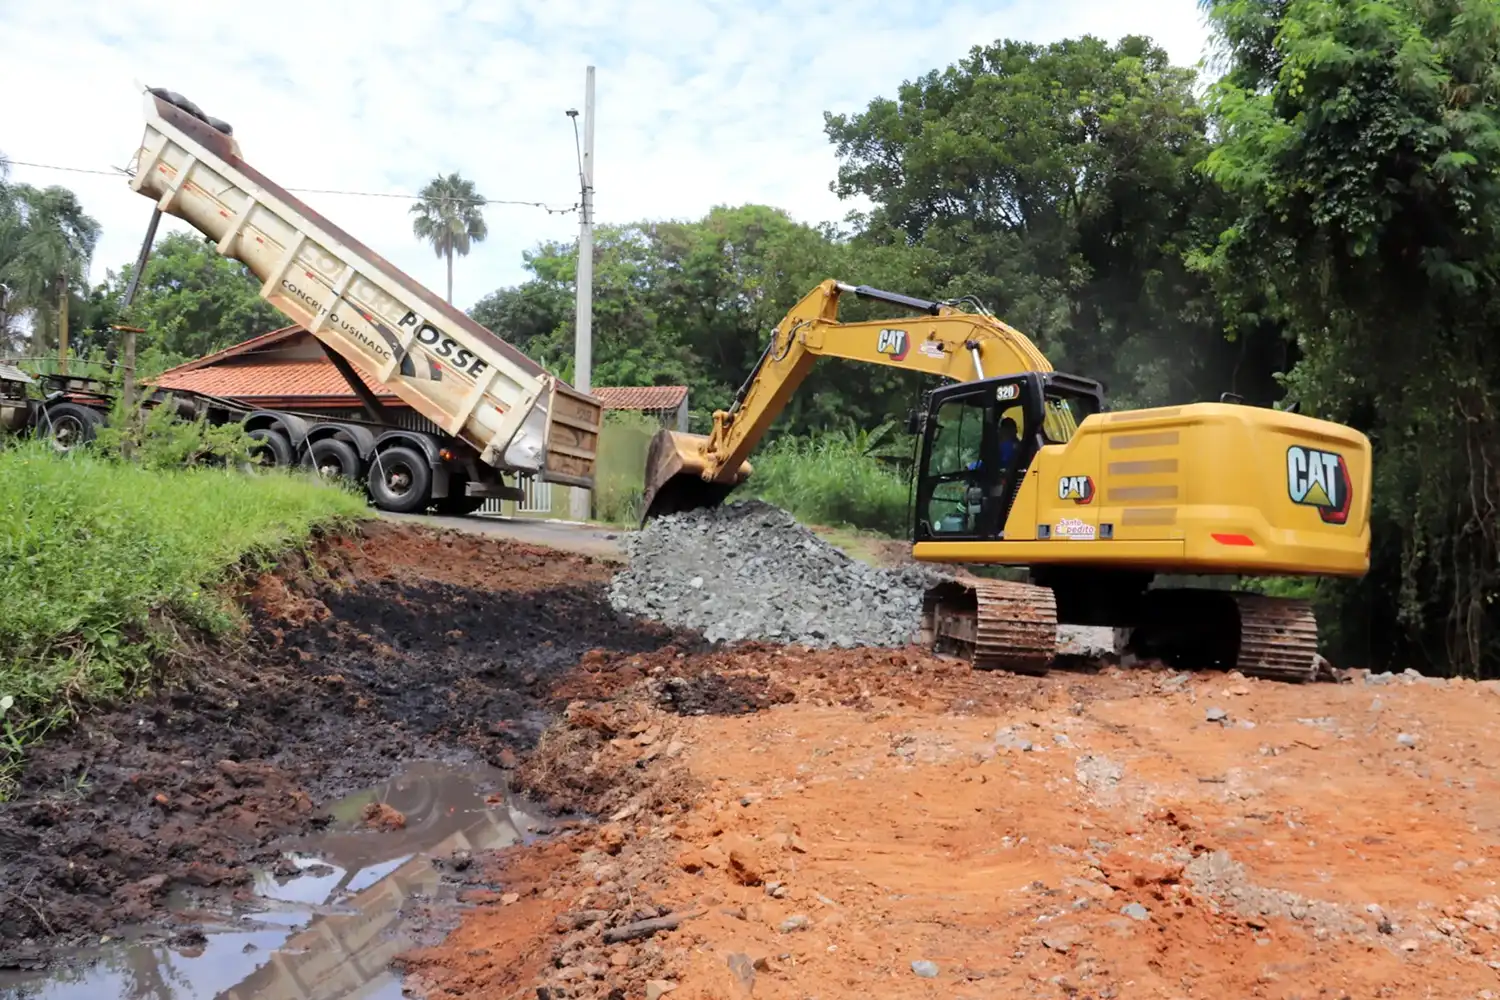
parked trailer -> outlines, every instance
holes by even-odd
[[[284,411],[262,411],[245,416],[246,425],[278,463],[347,466],[357,460],[376,504],[387,509],[420,509],[431,503],[450,512],[477,509],[488,497],[522,498],[521,486],[504,483],[503,475],[592,488],[602,414],[601,401],[566,384],[334,225],[244,161],[229,124],[212,118],[180,95],[156,88],[146,90],[146,132],[134,159],[131,189],[155,200],[157,211],[181,218],[215,242],[219,253],[243,261],[262,282],[261,296],[319,340],[371,417],[370,423],[329,421]],[[398,428],[353,369],[354,364],[443,431],[441,437]]]

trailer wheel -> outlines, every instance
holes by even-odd
[[[95,439],[97,430],[102,423],[102,417],[91,408],[72,403],[60,403],[45,409],[39,429],[50,438],[54,449],[59,452],[66,453]]]
[[[251,448],[251,457],[264,457],[263,464],[268,467],[286,467],[293,464],[294,458],[292,446],[286,436],[279,431],[272,428],[257,428],[249,432],[249,436],[259,443]]]
[[[411,513],[423,510],[430,503],[431,470],[425,458],[413,450],[403,446],[395,446],[378,453],[371,462],[367,478],[368,491],[376,506],[390,512]]]
[[[310,449],[311,463],[320,475],[327,478],[338,478],[356,480],[360,477],[360,461],[354,449],[348,442],[334,438],[324,438],[313,443]]]

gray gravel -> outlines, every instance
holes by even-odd
[[[755,499],[653,519],[627,543],[627,565],[612,581],[608,597],[617,611],[703,632],[709,641],[763,640],[816,647],[901,646],[917,639],[923,590],[948,577],[933,569],[912,566],[896,570],[876,568],[853,559],[803,526],[782,509]]]

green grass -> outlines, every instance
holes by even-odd
[[[600,434],[593,501],[593,517],[600,522],[616,526],[634,527],[639,522],[641,502],[643,498],[646,455],[652,438],[661,426],[656,420],[643,414],[627,411],[607,411]]]
[[[908,479],[892,466],[872,456],[863,441],[839,432],[808,438],[773,438],[755,451],[751,457],[752,477],[729,495],[729,502],[756,496],[785,509],[805,524],[851,529],[886,538],[907,538]],[[633,527],[639,522],[647,449],[660,424],[641,414],[610,411],[601,432],[593,502],[595,520],[616,526]]]
[[[810,438],[782,438],[771,441],[751,457],[752,476],[732,494],[737,497],[757,496],[790,512],[802,523],[862,529],[897,538],[907,537],[908,479],[889,465],[869,455],[856,440],[840,433]]]
[[[243,559],[269,556],[306,542],[313,527],[369,516],[359,496],[296,474],[203,468],[158,471],[79,452],[63,457],[40,445],[0,447],[0,699],[14,698],[4,721],[11,755],[89,702],[132,694],[151,681],[151,665],[172,643],[169,619],[220,634],[233,630],[240,619],[235,604],[220,588]]]

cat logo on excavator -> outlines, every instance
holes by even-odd
[[[1065,500],[1072,499],[1077,505],[1085,505],[1090,503],[1094,494],[1094,484],[1091,476],[1066,476],[1060,477],[1059,488],[1059,499]]]
[[[899,362],[904,360],[908,351],[908,336],[906,330],[885,328],[879,331],[877,346],[878,353],[890,356],[893,361]]]
[[[1288,494],[1293,503],[1316,507],[1324,524],[1346,524],[1351,507],[1352,485],[1346,461],[1341,454],[1293,445],[1287,449]]]

